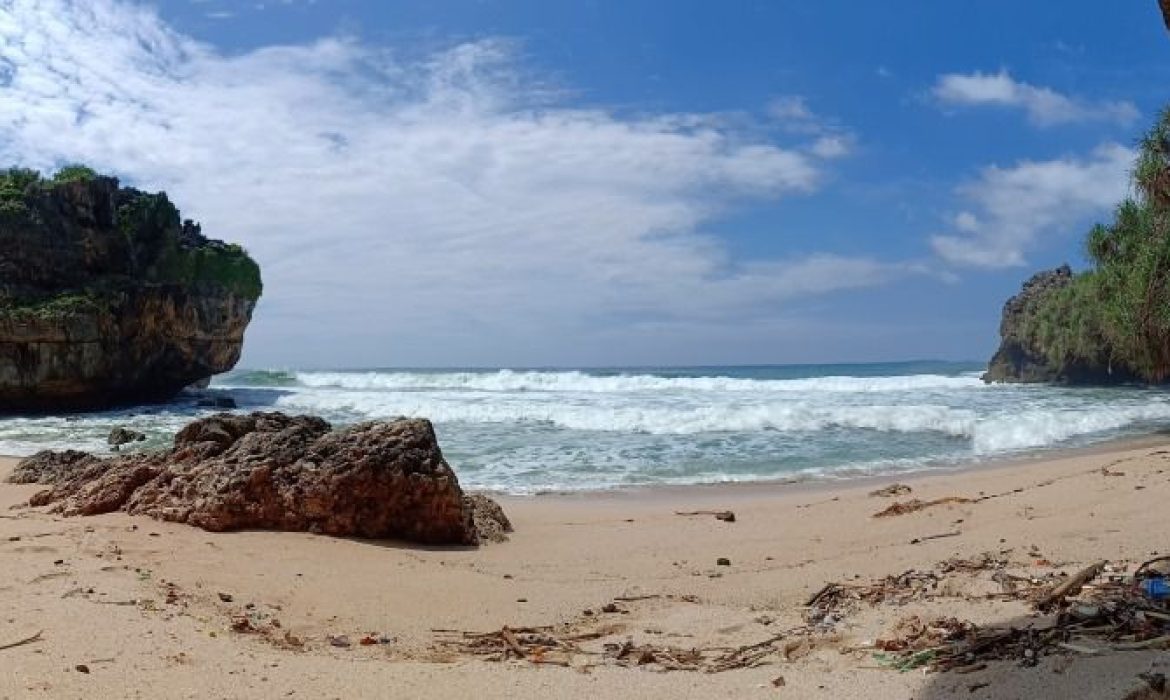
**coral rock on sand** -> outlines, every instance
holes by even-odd
[[[86,452],[71,450],[58,452],[45,450],[21,461],[8,478],[9,483],[26,484],[59,484],[74,475],[79,474],[91,465],[102,464],[102,460]]]
[[[34,495],[29,505],[53,505],[53,510],[67,515],[88,515],[119,510],[193,525],[209,530],[268,529],[317,532],[330,535],[402,539],[431,544],[479,544],[481,537],[477,524],[485,529],[483,536],[495,540],[511,528],[498,505],[483,496],[465,497],[454,473],[443,458],[431,423],[423,418],[364,423],[337,430],[318,417],[256,412],[249,415],[220,414],[192,422],[178,433],[171,451],[100,459],[81,453],[42,453],[21,462],[11,479],[51,484],[53,488]]]
[[[465,506],[471,511],[474,524],[481,541],[502,542],[508,540],[507,533],[513,532],[513,526],[501,507],[493,500],[481,494],[475,494],[463,497]]]

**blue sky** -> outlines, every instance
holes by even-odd
[[[531,365],[699,364],[986,358],[995,347],[1000,306],[1031,272],[1067,261],[1078,265],[1083,232],[1124,196],[1133,143],[1161,109],[1170,72],[1170,45],[1155,3],[1065,3],[1057,13],[1046,3],[822,2],[577,2],[286,0],[172,0],[149,5],[122,0],[0,0],[0,159],[45,169],[80,159],[143,187],[164,189],[212,235],[242,242],[260,259],[268,287],[248,337],[244,363],[252,366]]]

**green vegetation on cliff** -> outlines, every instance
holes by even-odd
[[[75,164],[63,167],[49,179],[34,170],[19,168],[0,170],[0,236],[10,239],[14,254],[30,249],[36,239],[54,240],[69,230],[88,230],[75,239],[89,238],[86,245],[109,254],[110,268],[71,282],[66,280],[53,288],[19,283],[19,274],[0,275],[0,313],[9,318],[31,320],[108,310],[124,290],[145,286],[163,285],[183,288],[193,294],[226,292],[254,301],[262,294],[260,268],[240,246],[204,238],[197,223],[181,220],[180,213],[164,193],[149,193],[130,188],[119,188],[115,179],[102,177],[89,167]],[[80,211],[79,207],[88,211],[75,221],[60,212]]]
[[[1017,333],[1021,344],[1043,356],[1060,376],[1073,367],[1102,367],[1135,375],[1150,383],[1161,383],[1170,378],[1170,110],[1166,111],[1142,140],[1133,173],[1133,196],[1118,204],[1112,223],[1095,226],[1088,236],[1086,246],[1091,268],[1075,276],[1071,283],[1033,300],[1024,311]]]

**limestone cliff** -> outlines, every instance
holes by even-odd
[[[982,380],[989,382],[1049,383],[1107,385],[1135,382],[1140,381],[1135,373],[1121,364],[1110,363],[1104,356],[1091,359],[1081,357],[1055,362],[1037,335],[1034,322],[1052,296],[1068,289],[1076,278],[1067,264],[1055,269],[1037,273],[1024,283],[1022,290],[1005,303],[1000,324],[1001,345],[991,359]]]
[[[153,194],[119,186],[118,181],[75,166],[48,180],[28,170],[0,171],[0,412],[89,409],[124,403],[166,399],[188,385],[232,368],[240,356],[244,333],[262,289],[258,266],[240,247],[205,238],[196,223],[184,221],[164,193]]]

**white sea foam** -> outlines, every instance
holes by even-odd
[[[437,422],[464,423],[543,423],[564,429],[626,433],[671,434],[765,431],[812,432],[833,428],[853,428],[912,433],[930,431],[957,436],[971,436],[976,416],[972,411],[935,405],[818,405],[802,401],[749,403],[726,401],[714,403],[680,402],[670,405],[626,401],[588,402],[565,402],[545,399],[533,400],[522,397],[505,400],[461,400],[435,394],[376,392],[307,392],[290,394],[277,400],[282,409],[308,412],[349,413],[378,418],[401,416],[427,417]]]
[[[1153,430],[1170,421],[1170,393],[1127,389],[1079,390],[1038,386],[985,386],[976,372],[877,376],[809,376],[791,379],[796,369],[777,370],[716,370],[700,377],[636,371],[619,374],[582,371],[376,372],[240,371],[215,382],[239,401],[240,411],[265,410],[321,414],[336,425],[402,415],[428,417],[436,423],[444,451],[467,486],[530,493],[548,490],[589,490],[641,484],[678,484],[799,478],[846,478],[959,463],[1024,450],[1086,443],[1116,435]],[[168,446],[175,431],[192,418],[209,413],[189,398],[167,406],[87,415],[0,419],[0,454],[27,454],[38,449],[75,447],[103,451],[110,427],[127,424],[150,435],[145,448]]]
[[[609,393],[689,391],[725,393],[796,392],[867,393],[936,390],[978,390],[988,388],[977,376],[918,375],[877,377],[832,376],[798,379],[757,379],[716,376],[696,377],[668,377],[645,374],[594,375],[579,371],[553,372],[501,370],[493,372],[299,372],[295,375],[298,383],[307,387],[358,390],[406,391],[421,390],[460,390],[494,392],[527,392],[531,391]]]
[[[1137,424],[1170,420],[1170,403],[1158,402],[1145,405],[1125,406],[1099,406],[1091,408],[1034,410],[989,417],[978,422],[973,437],[973,449],[975,453],[985,455],[1023,449],[1054,446],[1075,437],[1110,432]]]

